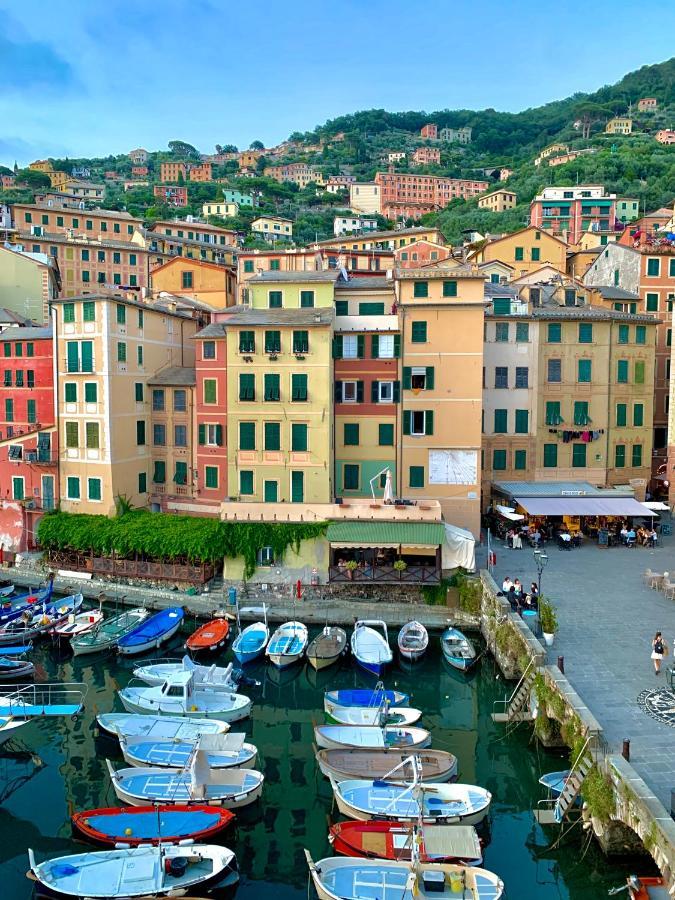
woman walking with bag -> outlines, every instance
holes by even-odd
[[[662,636],[662,632],[657,631],[652,642],[652,649],[651,658],[654,663],[655,674],[659,676],[662,659],[668,654],[668,648]]]

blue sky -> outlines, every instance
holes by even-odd
[[[136,146],[162,150],[170,139],[183,139],[210,153],[217,142],[247,147],[255,139],[274,145],[295,130],[307,130],[335,115],[373,107],[392,109],[493,108],[514,111],[602,86],[645,64],[662,61],[672,55],[675,29],[675,5],[661,4],[657,11],[622,0],[560,0],[556,3],[539,0],[427,0],[419,4],[397,0],[287,0],[271,3],[250,3],[233,0],[24,0],[0,0],[0,164],[24,163],[41,156],[95,156],[126,151]]]

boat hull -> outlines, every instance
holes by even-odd
[[[157,845],[160,841],[166,843],[189,839],[202,841],[223,831],[233,822],[234,816],[230,811],[206,805],[180,806],[157,806],[122,808],[117,807],[93,809],[74,814],[71,818],[73,829],[89,840],[100,845],[113,846],[118,843],[124,843],[134,847],[142,843]]]
[[[316,726],[314,732],[316,745],[323,749],[340,749],[382,750],[389,749],[395,750],[404,749],[410,752],[430,746],[431,736],[429,732],[420,728],[397,729],[392,727],[389,731],[393,737],[389,738],[389,743],[385,744],[383,739],[376,734],[382,730],[374,726],[336,726]],[[397,743],[395,732],[400,733],[400,739]]]
[[[103,621],[94,634],[85,635],[80,638],[74,638],[71,642],[71,646],[74,656],[85,655],[108,651],[115,647],[120,639],[138,627],[149,615],[145,609],[138,609],[121,613]]]
[[[147,736],[148,740],[172,739],[179,740],[196,740],[203,734],[215,734],[228,732],[229,728],[227,724],[218,719],[208,719],[193,720],[186,717],[152,716],[145,715],[132,720],[128,715],[117,713],[98,714],[97,721],[100,728],[107,734],[115,738],[122,736]]]
[[[161,633],[148,638],[147,640],[139,643],[122,643],[118,642],[118,652],[122,655],[131,656],[141,654],[160,647],[174,636],[180,628],[182,623],[182,615],[169,627]]]
[[[236,810],[253,804],[261,797],[265,778],[259,777],[255,786],[245,790],[222,791],[219,795],[216,792],[219,786],[215,786],[209,798],[192,796],[190,782],[181,773],[154,769],[155,774],[159,771],[166,780],[163,788],[146,789],[141,794],[127,784],[128,778],[124,778],[124,770],[112,778],[113,790],[120,801],[131,806],[141,807],[156,803],[168,806],[181,806],[204,805],[207,801],[209,806],[220,807],[229,810]],[[154,770],[137,768],[130,771],[143,775]],[[259,776],[261,774],[253,770],[246,770],[253,775]]]
[[[341,814],[353,820],[366,821],[393,821],[415,823],[421,821],[417,813],[409,816],[398,814],[377,813],[362,809],[351,804],[336,790],[335,795],[336,804]],[[456,815],[440,815],[436,816],[424,815],[420,818],[423,824],[457,824],[477,826],[487,817],[489,810],[489,804],[484,808],[471,813]]]
[[[392,822],[351,820],[334,824],[329,830],[329,840],[335,852],[342,855],[361,858],[377,858],[395,861],[410,861],[412,856],[412,844],[415,839],[413,826]],[[432,825],[422,829],[419,856],[421,863],[447,863],[480,866],[482,862],[481,844],[473,827]],[[461,840],[461,848],[459,854],[453,850],[452,841],[434,839],[444,831]]]
[[[204,624],[193,633],[185,642],[185,648],[190,651],[196,653],[200,652],[202,653],[215,652],[226,645],[230,629],[229,623],[227,619],[216,618]]]
[[[125,691],[120,691],[119,696],[126,711],[130,713],[160,715],[178,716],[190,718],[213,719],[229,723],[237,722],[248,717],[250,713],[252,702],[249,698],[245,698],[245,702],[229,709],[210,709],[201,707],[197,700],[187,708],[170,701],[153,703],[151,704],[136,700]],[[217,697],[217,692],[212,695]]]
[[[337,781],[365,778],[376,780],[382,778],[397,766],[402,764],[409,756],[408,751],[386,750],[379,751],[354,749],[337,751],[321,750],[317,752],[316,759],[320,769],[324,775]],[[458,762],[455,756],[445,751],[425,750],[417,754],[421,763],[421,782],[426,783],[445,783],[455,781],[458,775]]]

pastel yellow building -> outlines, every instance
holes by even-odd
[[[617,116],[608,121],[605,128],[605,133],[614,135],[627,134],[631,134],[632,130],[632,118],[627,116]]]
[[[512,266],[516,277],[533,271],[545,264],[553,265],[561,273],[566,272],[566,261],[567,243],[534,226],[530,226],[500,238],[488,241],[468,257],[469,262],[477,264],[498,260]]]
[[[494,212],[501,212],[515,207],[517,203],[517,196],[514,192],[503,189],[500,189],[481,196],[478,201],[478,207],[482,209],[487,209]]]
[[[217,216],[223,218],[234,217],[238,216],[240,207],[237,203],[219,202],[214,202],[212,203],[204,203],[202,209],[203,214],[205,217],[212,216]]]
[[[256,234],[261,235],[265,240],[291,239],[293,235],[293,224],[291,220],[282,217],[268,216],[260,216],[251,223],[251,230]]]
[[[113,514],[117,498],[125,498],[135,506],[145,506],[148,501],[151,455],[149,378],[169,366],[194,366],[193,336],[197,330],[198,322],[188,314],[129,300],[113,294],[92,294],[51,301],[51,312],[55,343],[57,382],[56,408],[59,431],[60,463],[59,469],[61,509],[72,512]]]

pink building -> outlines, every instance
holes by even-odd
[[[0,186],[4,189],[8,189],[13,187],[15,182],[15,175],[0,175]]]
[[[655,136],[656,141],[662,144],[670,145],[675,143],[675,130],[667,129],[662,129],[657,132]]]
[[[389,218],[403,217],[416,219],[425,214],[443,208],[452,200],[458,197],[466,199],[476,196],[489,188],[489,182],[464,179],[456,179],[437,176],[389,172],[377,172],[374,181],[380,188],[380,212]]]
[[[644,98],[639,100],[637,105],[638,111],[643,112],[647,112],[656,111],[658,104],[657,99],[652,97]]]
[[[188,195],[187,188],[182,186],[156,185],[153,190],[154,196],[161,199],[169,205],[179,207],[185,207],[188,203]]]
[[[227,435],[227,345],[224,321],[214,321],[195,335],[196,349],[196,399],[195,404],[197,437],[198,441],[196,451],[197,482],[199,490],[199,500],[203,502],[220,502],[228,498]],[[219,318],[216,313],[213,318]]]
[[[419,268],[429,265],[437,265],[442,261],[451,257],[450,249],[434,242],[426,240],[420,240],[408,245],[402,246],[394,251],[394,263],[396,268]]]
[[[421,137],[425,139],[434,140],[438,140],[438,129],[436,124],[430,123],[426,123],[422,128],[420,132]]]
[[[441,159],[440,154],[440,149],[431,147],[419,147],[413,155],[413,162],[418,165],[434,163],[440,163]]]

